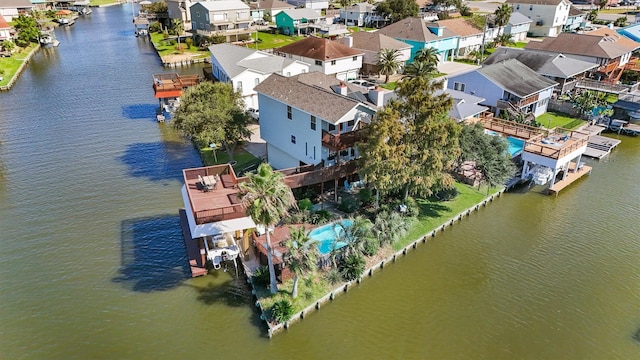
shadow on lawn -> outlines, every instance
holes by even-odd
[[[439,217],[444,212],[452,210],[449,207],[444,205],[440,202],[436,202],[436,199],[431,200],[425,199],[417,199],[416,201],[420,209],[420,215],[427,217]]]

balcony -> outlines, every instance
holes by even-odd
[[[357,163],[355,160],[329,167],[314,168],[313,166],[309,166],[291,169],[279,170],[286,175],[285,182],[292,189],[321,183],[331,180],[339,179],[353,174],[357,172]]]
[[[354,146],[358,142],[364,140],[365,135],[362,129],[352,131],[340,134],[332,134],[323,129],[322,134],[322,145],[332,151],[338,151],[347,149]]]
[[[526,141],[524,147],[524,151],[528,153],[539,155],[557,160],[564,157],[581,148],[586,148],[589,136],[589,134],[584,132],[558,128],[547,134],[542,134]]]
[[[517,100],[497,100],[497,107],[502,109],[507,108],[511,105],[516,108],[520,109],[533,103],[537,102],[539,99],[539,94],[534,94],[523,99]]]
[[[619,60],[614,60],[616,61],[611,62],[606,65],[602,66],[599,69],[598,67],[598,72],[608,74],[615,70],[615,69],[619,67]]]
[[[175,73],[171,73],[167,74],[159,74],[153,75],[153,86],[155,94],[155,98],[159,99],[166,98],[176,98],[182,95],[183,90],[191,86],[193,86],[199,83],[199,79],[198,75],[179,75]]]
[[[507,136],[511,136],[527,140],[530,139],[546,135],[548,132],[540,128],[534,127],[497,118],[483,116],[480,121],[485,129],[497,132]]]

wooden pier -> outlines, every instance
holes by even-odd
[[[197,245],[197,243],[192,237],[187,218],[185,209],[179,209],[180,221],[183,234],[183,238],[189,262],[192,277],[197,277],[205,275],[208,273]]]
[[[611,151],[621,143],[621,140],[615,139],[610,138],[598,135],[591,135],[589,138],[586,150],[585,149],[584,155],[592,158],[601,159],[606,156],[610,154]]]
[[[556,182],[548,188],[548,193],[557,195],[560,191],[579,179],[586,175],[591,173],[592,168],[586,165],[584,165],[575,171],[575,164],[572,163],[569,167],[569,171],[564,179]]]

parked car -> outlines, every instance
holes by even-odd
[[[348,82],[365,88],[368,90],[375,89],[376,85],[377,84],[364,80],[349,80]]]
[[[248,108],[247,113],[251,116],[256,120],[259,120],[259,109]]]

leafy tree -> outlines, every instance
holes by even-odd
[[[297,227],[295,228],[290,228],[290,237],[285,241],[281,242],[281,245],[288,249],[288,253],[283,255],[283,260],[288,267],[294,274],[294,280],[292,294],[292,298],[297,298],[298,292],[298,285],[299,277],[305,273],[316,269],[317,265],[317,257],[319,253],[318,248],[318,241],[309,237],[309,232],[303,227]]]
[[[463,126],[459,137],[461,152],[459,163],[466,161],[475,161],[477,170],[479,169],[490,186],[504,183],[514,174],[514,165],[510,158],[508,151],[508,144],[506,140],[499,136],[493,136],[485,133],[483,126],[479,123]]]
[[[476,62],[480,62],[479,61],[482,57],[481,51],[479,50],[474,50],[470,52],[469,51],[468,57],[472,60]]]
[[[31,42],[37,42],[39,34],[39,31],[36,19],[34,17],[22,14],[15,18],[14,19],[14,27],[18,32],[15,41],[17,46],[26,47]]]
[[[589,11],[587,15],[587,20],[591,22],[595,21],[597,18],[598,14],[598,10],[596,9]]]
[[[381,246],[388,244],[393,244],[405,235],[409,229],[410,223],[397,212],[392,212],[382,211],[376,216],[373,228],[372,228],[375,238],[377,238]]]
[[[340,0],[338,1],[342,8],[345,8],[351,5],[352,4],[352,0]]]
[[[392,22],[396,22],[405,18],[414,16],[413,17],[417,16],[419,11],[419,7],[415,0],[386,0],[377,4],[376,12],[390,18]]]
[[[443,89],[443,81],[433,81],[425,76],[401,80],[397,89],[399,101],[395,101],[377,113],[365,130],[365,140],[357,145],[361,155],[360,162],[361,173],[367,182],[371,183],[379,192],[403,191],[405,198],[409,195],[427,196],[438,190],[453,187],[453,178],[449,173],[460,152],[457,140],[460,129],[449,117],[448,112],[452,105],[452,100],[445,92],[436,96],[436,91]]]
[[[503,31],[503,27],[507,25],[511,16],[513,7],[508,4],[504,3],[496,9],[494,13],[495,17],[495,23],[499,28],[499,35]]]
[[[593,109],[599,106],[603,106],[608,105],[606,99],[607,95],[604,93],[588,90],[584,90],[577,94],[572,97],[573,107],[577,109],[579,113],[583,116],[587,116],[592,113]]]
[[[379,72],[385,75],[385,83],[389,83],[389,76],[397,71],[400,67],[400,59],[399,61],[400,54],[399,50],[395,49],[381,49],[378,55],[378,60],[377,65],[379,68]]]
[[[0,44],[0,48],[5,49],[3,50],[11,52],[15,47],[16,46],[14,42],[10,40],[5,40]]]
[[[239,184],[242,202],[247,208],[246,213],[252,218],[255,223],[262,225],[267,229],[274,225],[284,216],[288,214],[289,209],[296,206],[295,199],[290,189],[284,182],[284,174],[275,172],[268,163],[263,163],[258,166],[257,172],[248,174],[248,181]],[[270,276],[270,290],[273,295],[277,292],[277,286],[273,261],[273,252],[270,239],[270,232],[266,230],[267,257]]]
[[[147,11],[148,13],[159,14],[164,14],[168,13],[168,7],[166,3],[167,2],[161,1],[159,2],[155,2],[151,4],[147,5],[142,5],[141,7]]]
[[[217,144],[222,144],[227,152],[231,161],[234,161],[233,154],[238,143],[248,138],[251,134],[247,127],[251,120],[250,116],[246,114],[243,108],[241,95],[234,91],[231,84],[219,82],[214,83],[203,82],[186,90],[181,98],[181,105],[176,111],[173,122],[174,126],[183,134],[192,138],[200,145]]]

